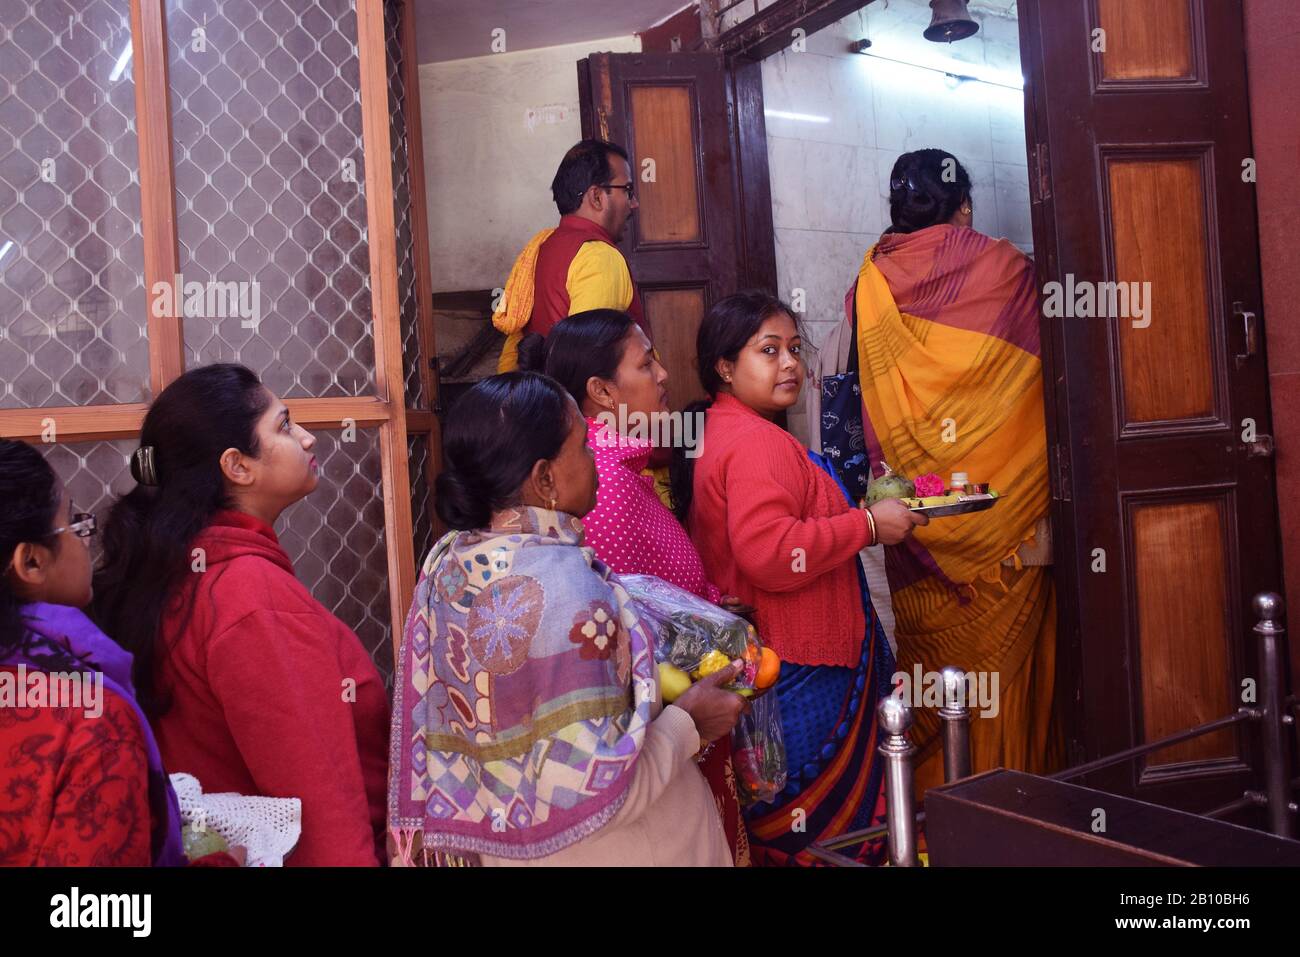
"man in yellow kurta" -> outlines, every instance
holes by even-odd
[[[637,205],[628,153],[621,146],[598,140],[582,140],[567,152],[552,182],[552,194],[561,218],[558,227],[539,232],[523,250],[513,267],[493,325],[508,336],[498,364],[499,373],[517,368],[517,345],[524,334],[534,332],[544,335],[565,317],[592,309],[607,308],[626,312],[650,335],[642,310],[641,298],[626,261],[617,246]]]

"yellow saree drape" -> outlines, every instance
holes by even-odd
[[[887,555],[900,673],[934,672],[949,664],[987,675],[986,689],[997,675],[996,715],[981,716],[974,705],[971,724],[972,766],[975,773],[999,766],[1041,772],[1059,765],[1060,739],[1052,720],[1055,655],[1055,597],[1050,568],[1001,564],[1034,536],[1035,524],[1047,513],[1049,496],[1043,398],[1032,263],[1008,243],[994,241],[972,230],[944,225],[904,236],[889,235],[867,253],[856,288],[857,341],[866,439],[872,458],[909,477],[935,471],[947,482],[953,471],[966,471],[971,481],[989,482],[1003,497],[991,511],[936,519]],[[943,782],[937,709],[915,706],[912,738],[918,749],[917,791]]]

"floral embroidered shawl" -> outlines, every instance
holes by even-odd
[[[524,507],[496,512],[488,529],[449,533],[427,556],[405,628],[398,660],[390,746],[389,825],[400,863],[411,864],[416,839],[426,862],[440,850],[528,860],[552,854],[600,830],[621,808],[644,742],[656,693],[651,637],[617,578],[584,546],[582,521],[566,513]]]

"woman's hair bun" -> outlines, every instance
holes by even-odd
[[[909,233],[950,221],[963,202],[970,199],[971,181],[967,171],[951,153],[937,149],[924,149],[902,154],[897,160],[891,172],[889,197],[891,218],[891,232]]]
[[[538,461],[555,459],[572,430],[573,400],[557,382],[538,372],[514,371],[482,379],[455,402],[447,414],[443,432],[444,467],[435,484],[435,509],[444,522],[453,529],[467,530],[488,527],[493,512],[520,503],[522,487]]]
[[[489,500],[486,485],[469,482],[462,472],[443,471],[437,476],[435,488],[437,512],[449,527],[464,529],[482,528],[488,524],[492,514],[492,504]]]

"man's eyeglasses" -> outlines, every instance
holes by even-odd
[[[634,200],[634,183],[630,182],[625,184],[606,184],[599,187],[604,190],[620,190],[624,191],[629,201]]]
[[[96,517],[90,513],[74,513],[72,517],[72,522],[67,526],[56,528],[50,533],[51,537],[60,534],[65,531],[72,531],[78,538],[87,538],[95,534],[97,530]]]

